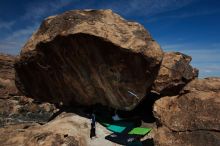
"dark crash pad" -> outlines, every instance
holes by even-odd
[[[132,143],[136,141],[138,141],[136,140],[140,138],[143,136],[137,135],[131,135],[118,133],[114,133],[112,134],[111,134],[105,137],[105,139],[106,139],[112,142],[122,145],[127,145]]]

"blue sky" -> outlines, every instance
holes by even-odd
[[[16,55],[19,54],[21,48],[27,40],[38,27],[43,19],[48,16],[58,14],[68,10],[77,9],[110,9],[126,18],[126,19],[139,22],[147,28],[153,37],[161,46],[166,51],[180,51],[193,57],[192,65],[200,70],[200,77],[215,76],[220,76],[220,0],[0,0],[0,52]]]

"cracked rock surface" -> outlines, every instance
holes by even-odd
[[[220,78],[206,78],[204,79],[196,79],[192,81],[183,88],[180,95],[163,97],[157,101],[154,105],[154,116],[158,119],[161,126],[158,130],[154,140],[157,145],[166,146],[171,145],[180,146],[184,145],[199,146],[207,145],[218,146],[220,143]]]
[[[153,90],[162,95],[162,96],[171,95],[177,95],[186,84],[192,80],[198,77],[198,70],[190,65],[192,58],[189,56],[179,52],[166,52],[164,54],[162,62],[157,76],[154,82],[152,90]]]

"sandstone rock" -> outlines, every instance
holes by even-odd
[[[15,57],[10,55],[2,54],[0,52],[0,78],[5,79],[14,80],[15,76],[14,78],[14,68],[13,68]]]
[[[79,142],[73,137],[71,136],[64,137],[67,136],[59,133],[48,132],[50,131],[35,130],[38,128],[40,128],[40,125],[29,123],[25,123],[27,124],[23,124],[13,125],[7,126],[3,128],[0,128],[0,135],[1,133],[0,141],[1,145],[10,146],[16,146],[20,145],[29,146],[37,146],[41,145],[46,146],[80,146]]]
[[[160,127],[157,131],[155,136],[154,137],[154,142],[155,146],[219,146],[220,144],[220,132],[214,131],[208,131],[198,130],[194,131],[176,132],[170,131],[168,128],[164,127]]]
[[[169,52],[164,54],[163,61],[162,61],[160,69],[157,76],[156,80],[154,81],[153,90],[159,93],[164,96],[165,95],[177,95],[184,86],[190,81],[197,77],[198,77],[198,70],[190,65],[191,57],[181,53],[177,52]]]
[[[52,121],[44,125],[32,124],[24,124],[8,126],[0,128],[0,134],[2,135],[0,138],[0,143],[3,145],[17,146],[18,145],[33,146],[37,145],[52,146],[50,145],[57,146],[68,146],[72,145],[77,146],[97,146],[101,145],[110,146],[114,146],[115,144],[109,141],[105,140],[105,136],[111,133],[98,123],[96,129],[98,138],[91,140],[89,136],[90,132],[90,119],[84,118],[80,116],[74,114],[68,113],[63,113]]]
[[[198,93],[199,91],[206,92],[220,92],[220,78],[218,77],[207,77],[209,78],[201,79],[197,79],[190,82],[190,84],[187,84],[183,89],[181,92],[181,94],[184,94],[185,93],[197,91]]]
[[[161,145],[172,145],[181,146],[184,142],[188,145],[196,146],[199,145],[216,145],[216,146],[220,144],[220,137],[219,139],[220,131],[220,83],[220,78],[208,78],[204,79],[196,79],[192,81],[186,85],[181,92],[181,95],[169,97],[169,96],[162,98],[155,102],[154,109],[154,114],[157,119],[162,126],[162,128],[157,132],[158,136],[155,136],[155,141]],[[164,140],[168,140],[165,142]]]
[[[34,103],[33,99],[23,96],[21,96],[16,87],[14,82],[15,78],[14,63],[14,61],[16,57],[8,55],[2,54],[0,54],[0,127],[10,124],[14,124],[28,122],[35,122],[44,123],[48,121],[57,110],[55,106],[51,104],[47,103]]]
[[[0,54],[0,98],[6,98],[11,94],[15,95],[18,94],[18,91],[15,85],[15,81],[14,83],[15,77],[14,64],[15,57],[10,55]]]
[[[75,104],[88,105],[99,103],[119,109],[126,110],[132,110],[136,105],[145,95],[146,91],[150,90],[152,84],[154,80],[162,59],[163,53],[160,47],[152,38],[148,32],[139,24],[135,22],[128,22],[118,15],[109,10],[75,10],[69,11],[59,15],[50,17],[44,20],[39,29],[28,41],[22,49],[20,58],[16,63],[16,79],[18,88],[26,95],[46,101],[57,103],[61,102],[65,105],[71,105]]]

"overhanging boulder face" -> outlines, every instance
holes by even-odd
[[[75,104],[86,105],[91,105],[97,103],[110,106],[114,108],[125,110],[131,110],[138,104],[150,89],[156,77],[163,56],[163,52],[158,44],[153,40],[148,31],[145,30],[143,26],[135,22],[128,22],[118,15],[109,10],[76,10],[66,12],[60,15],[49,17],[43,21],[38,31],[34,33],[22,49],[20,56],[15,65],[17,86],[24,94],[37,99],[57,103],[61,102],[65,105],[71,105]]]

